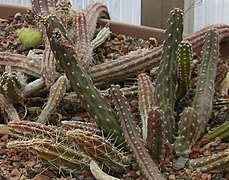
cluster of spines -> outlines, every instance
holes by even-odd
[[[134,156],[135,156],[137,162],[141,170],[146,178],[154,180],[163,179],[162,175],[159,170],[155,163],[153,161],[147,149],[146,148],[144,143],[138,130],[137,128],[136,130],[136,125],[134,125],[132,115],[131,117],[130,107],[125,97],[120,90],[119,86],[111,86],[110,91],[115,107],[118,116],[120,120],[124,136],[126,139]]]
[[[190,166],[195,169],[202,172],[222,172],[224,170],[228,170],[229,168],[229,149],[222,151],[207,157],[203,157],[196,159],[194,159],[190,160]]]
[[[205,129],[211,117],[212,111],[213,98],[215,93],[215,81],[219,51],[219,46],[218,35],[217,30],[213,29],[212,29],[206,34],[201,60],[201,66],[199,72],[198,79],[196,87],[196,91],[194,99],[192,103],[192,106],[194,110],[196,110],[198,117],[198,121],[197,126],[198,130],[197,137],[198,135],[199,136],[205,132]]]
[[[100,127],[105,131],[105,135],[112,134],[114,138],[117,138],[117,143],[120,144],[124,142],[124,137],[123,139],[121,128],[118,123],[118,120],[114,111],[110,106],[106,100],[101,96],[99,92],[95,87],[91,79],[85,70],[81,65],[77,59],[76,52],[71,42],[67,36],[63,26],[59,22],[57,18],[51,15],[47,20],[48,25],[46,30],[50,41],[51,47],[54,53],[56,59],[58,60],[61,67],[65,72],[67,77],[70,81],[71,86],[74,91],[79,95],[80,100],[86,109],[95,120]]]
[[[177,93],[176,101],[179,102],[187,93],[190,87],[191,66],[192,56],[193,56],[192,51],[192,47],[190,43],[188,42],[183,41],[178,45],[177,54],[177,59],[178,63],[177,74],[178,78],[177,79]]]
[[[148,125],[147,127],[148,121],[148,115],[152,108],[154,104],[154,87],[148,75],[144,73],[142,73],[138,75],[138,94],[139,100],[138,98],[139,105],[139,109],[141,118],[142,126],[142,132],[143,140],[146,141],[148,130]]]
[[[168,21],[168,25],[167,30],[165,34],[165,40],[163,46],[163,50],[162,59],[158,70],[158,74],[155,86],[155,105],[161,109],[164,113],[165,118],[164,122],[164,130],[166,138],[172,143],[175,130],[175,116],[174,112],[175,102],[175,93],[177,81],[177,64],[176,53],[178,46],[182,39],[183,29],[183,12],[179,9],[175,9],[171,12],[171,16]]]

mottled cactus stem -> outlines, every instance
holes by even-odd
[[[188,42],[183,41],[178,45],[177,56],[178,65],[177,72],[178,77],[177,81],[178,85],[177,90],[177,96],[176,101],[179,102],[187,93],[190,87],[190,83],[191,67],[192,55],[193,57],[192,51],[192,47],[190,43]]]
[[[95,88],[91,79],[78,61],[77,56],[76,58],[75,50],[72,45],[70,41],[66,36],[65,31],[63,27],[58,21],[56,17],[50,16],[47,20],[47,34],[49,38],[52,50],[53,50],[55,57],[59,62],[61,67],[66,73],[67,77],[70,81],[71,86],[75,92],[79,95],[81,101],[86,109],[104,131],[105,135],[112,134],[114,138],[117,138],[117,143],[120,144],[124,142],[124,137],[123,139],[121,128],[119,125],[118,120],[115,113],[105,99],[100,95],[99,91]]]
[[[194,159],[190,160],[190,166],[198,170],[198,171],[205,172],[221,172],[229,169],[229,151],[227,148],[227,150],[220,152],[216,154],[212,155],[208,157],[204,157],[196,159]]]
[[[198,130],[197,137],[195,138],[199,138],[199,136],[205,132],[205,129],[208,122],[210,118],[212,113],[212,109],[213,99],[215,91],[215,81],[219,51],[219,47],[218,34],[216,30],[212,28],[207,34],[205,38],[205,39],[201,61],[201,65],[198,78],[195,96],[193,102],[192,106],[194,110],[196,110],[198,117],[198,125],[197,123]]]
[[[37,121],[39,123],[40,123],[44,124],[48,122],[48,119],[55,110],[59,103],[63,97],[66,91],[68,84],[68,80],[66,76],[65,75],[61,75],[56,82],[52,85],[50,89],[48,101],[45,106],[38,118]]]
[[[148,75],[144,73],[140,73],[138,77],[138,94],[139,100],[138,98],[139,104],[139,108],[142,124],[142,132],[143,140],[146,141],[148,129],[148,114],[151,110],[154,104],[154,87]]]
[[[168,22],[168,25],[165,36],[165,40],[163,46],[163,50],[162,59],[158,70],[158,74],[155,87],[155,105],[164,112],[165,119],[164,122],[164,129],[166,138],[171,142],[173,141],[175,129],[175,117],[174,113],[175,99],[177,79],[177,64],[176,53],[178,46],[182,39],[183,29],[183,12],[179,9],[175,9],[171,12],[171,16]]]
[[[115,107],[117,114],[120,120],[124,135],[132,151],[141,170],[146,178],[146,179],[153,180],[159,180],[163,179],[162,175],[150,156],[147,149],[146,148],[139,132],[136,127],[136,126],[133,122],[132,115],[131,117],[130,107],[125,97],[121,92],[119,86],[111,86],[110,91]]]

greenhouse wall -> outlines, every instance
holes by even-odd
[[[109,11],[112,19],[116,21],[124,22],[134,24],[140,25],[141,20],[141,0],[71,0],[71,2],[73,6],[74,9],[80,9],[85,8],[92,3],[96,2],[100,2],[106,5],[107,5]],[[30,4],[30,0],[0,0],[0,3],[11,3],[21,5],[29,6]]]

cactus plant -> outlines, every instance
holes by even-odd
[[[47,34],[49,38],[51,46],[54,52],[55,58],[59,61],[60,65],[65,71],[67,77],[70,81],[71,86],[74,90],[79,96],[82,103],[87,110],[95,119],[98,124],[104,131],[106,136],[111,133],[114,134],[114,138],[118,137],[117,138],[117,143],[121,143],[124,142],[124,138],[123,138],[121,129],[118,123],[117,117],[116,117],[115,113],[104,98],[100,94],[93,84],[91,79],[87,73],[83,68],[76,57],[76,52],[70,41],[66,36],[64,28],[54,16],[50,16],[47,20]]]
[[[217,30],[213,29],[212,28],[207,34],[205,39],[201,61],[201,65],[198,78],[195,96],[193,101],[192,104],[193,109],[196,110],[198,117],[198,122],[197,124],[198,132],[196,135],[197,140],[205,131],[206,126],[211,116],[212,110],[213,99],[215,91],[215,81],[217,65],[219,49],[219,45],[218,36]]]
[[[157,180],[159,179],[163,179],[162,175],[159,170],[158,168],[151,158],[150,155],[147,150],[142,139],[141,138],[140,134],[133,122],[131,114],[129,105],[125,97],[121,92],[119,86],[111,86],[110,91],[117,113],[118,116],[120,120],[124,135],[132,151],[141,170],[147,179]]]
[[[162,60],[158,70],[158,74],[155,86],[155,105],[164,112],[165,119],[164,122],[164,129],[166,138],[171,142],[173,141],[173,137],[175,130],[175,119],[174,114],[175,98],[175,94],[177,79],[177,64],[176,53],[178,46],[182,39],[183,29],[183,12],[179,9],[175,9],[171,12],[171,16],[168,22],[168,25],[165,36],[165,41],[163,45],[163,49]]]

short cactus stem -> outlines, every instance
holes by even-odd
[[[148,75],[144,73],[142,73],[138,75],[138,89],[139,101],[139,109],[141,117],[142,125],[142,130],[143,140],[146,141],[148,130],[148,125],[147,127],[148,121],[148,114],[151,110],[152,106],[153,108],[154,100],[153,96],[154,94],[154,87]]]
[[[51,140],[34,138],[36,139],[34,139],[29,140],[25,141],[13,141],[8,143],[7,146],[9,148],[14,148],[27,149],[34,154],[53,165],[61,170],[65,170],[72,173],[80,173],[80,170],[81,172],[83,168],[89,168],[89,164],[91,159],[90,157],[74,149],[69,148],[69,147],[56,142]]]
[[[163,158],[163,147],[165,140],[165,138],[163,130],[164,113],[159,109],[155,107],[152,107],[150,112],[148,114],[148,126],[147,131],[146,146],[149,150],[149,152],[151,156],[155,163],[160,164]]]
[[[49,15],[50,13],[50,11],[49,10],[54,7],[54,1],[46,0],[38,0],[40,1],[35,0],[31,0],[32,7],[33,11],[39,14],[45,15]]]
[[[216,88],[217,90],[221,88],[222,91],[221,91],[220,95],[225,95],[229,94],[227,92],[229,88],[229,83],[228,81],[228,85],[223,89],[221,87],[223,84],[224,80],[226,77],[229,78],[229,74],[228,72],[229,68],[228,65],[223,63],[224,64],[219,65],[217,68],[217,73],[215,81]],[[223,94],[222,92],[223,91]]]
[[[175,102],[175,93],[177,81],[177,64],[176,53],[178,46],[182,39],[183,29],[183,12],[179,9],[175,9],[171,12],[171,16],[168,21],[168,25],[165,36],[165,40],[163,45],[163,49],[162,60],[159,66],[157,79],[155,86],[155,105],[164,112],[165,119],[164,128],[165,137],[169,140],[170,144],[173,140],[175,129],[175,116],[174,112]]]
[[[221,152],[217,152],[219,153],[206,157],[202,157],[197,159],[194,159],[190,160],[190,166],[195,169],[202,172],[221,172],[229,169],[229,151],[228,149]]]
[[[95,38],[91,41],[91,45],[93,49],[95,49],[101,45],[106,41],[106,39],[110,37],[111,31],[110,32],[109,27],[103,27],[99,32]]]
[[[214,140],[219,139],[223,141],[229,141],[229,121],[228,121],[224,123],[218,127],[214,129],[203,137],[203,139],[206,139],[212,141],[216,141]]]
[[[20,121],[20,118],[16,110],[13,105],[4,95],[0,94],[0,107],[5,115],[6,116],[5,120],[6,119],[9,121]]]
[[[198,117],[197,113],[193,108],[189,107],[187,108],[185,108],[180,117],[179,123],[178,126],[178,136],[173,144],[173,147],[176,153],[176,154],[185,156],[189,154],[190,152],[191,146],[195,144],[196,140],[195,138],[195,134],[197,131],[197,127]]]
[[[61,75],[56,82],[51,86],[49,95],[48,102],[47,101],[46,105],[39,116],[37,120],[37,122],[45,124],[47,121],[48,123],[48,119],[55,110],[59,103],[63,97],[66,91],[68,84],[68,80],[66,76],[65,75]]]
[[[52,49],[56,58],[60,64],[61,68],[66,72],[66,76],[70,81],[71,86],[75,92],[80,96],[80,100],[86,109],[95,120],[100,127],[104,130],[105,136],[112,134],[114,138],[117,138],[117,143],[120,144],[125,141],[122,135],[121,127],[119,126],[118,119],[114,111],[110,106],[106,100],[100,95],[99,91],[95,88],[91,79],[85,70],[81,65],[77,59],[76,52],[70,41],[66,36],[65,31],[63,27],[54,16],[50,16],[46,21],[47,25],[47,34],[49,38]]]
[[[177,82],[178,83],[177,95],[176,101],[179,102],[187,93],[190,87],[191,66],[192,56],[192,47],[190,43],[183,41],[178,45],[177,54],[177,58],[178,64],[177,73],[178,77]]]
[[[130,110],[130,107],[125,97],[121,92],[119,86],[111,86],[110,91],[115,107],[118,116],[120,120],[124,135],[132,151],[141,170],[146,178],[146,179],[153,180],[162,180],[163,178],[158,168],[151,158],[149,153],[145,146],[140,134],[133,121]]]
[[[201,66],[199,72],[198,80],[197,83],[195,96],[192,105],[193,109],[197,111],[198,117],[198,122],[197,126],[198,128],[197,138],[201,138],[199,136],[205,132],[205,129],[210,118],[212,113],[213,99],[215,92],[215,81],[219,51],[219,47],[218,34],[216,30],[212,28],[207,34],[205,39],[201,61]]]

